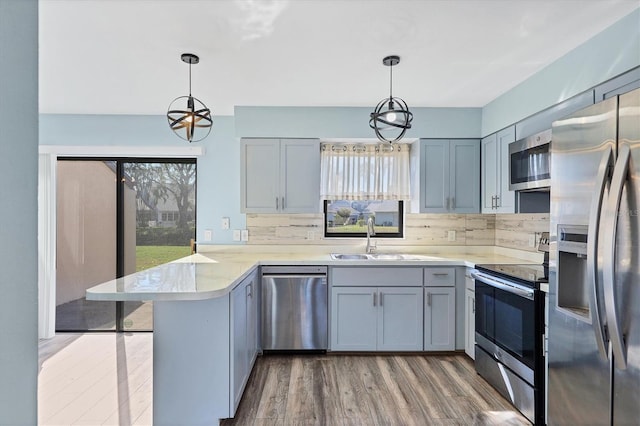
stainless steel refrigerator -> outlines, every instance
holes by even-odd
[[[551,252],[548,333],[548,424],[553,425],[640,425],[640,157],[640,89],[604,101],[553,123],[551,155],[551,214],[550,218]]]

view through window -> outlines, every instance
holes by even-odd
[[[370,216],[374,224],[376,238],[403,238],[403,202],[395,200],[366,200],[362,201],[336,200],[334,201],[325,201],[324,206],[325,219],[324,223],[325,237],[365,237],[367,230],[367,222]]]

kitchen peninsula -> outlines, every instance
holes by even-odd
[[[87,290],[87,299],[109,301],[154,301],[153,370],[153,418],[156,425],[183,424],[211,424],[222,418],[233,417],[258,351],[257,330],[249,324],[248,318],[257,319],[259,267],[265,265],[325,265],[329,267],[329,277],[333,268],[342,266],[357,267],[432,267],[437,266],[472,267],[477,263],[540,263],[539,254],[492,247],[448,247],[444,248],[409,246],[388,248],[394,253],[407,253],[425,256],[420,260],[332,260],[330,253],[338,251],[342,253],[348,252],[345,247],[317,246],[204,246],[199,253],[156,267],[98,285]],[[350,247],[352,253],[362,252]]]

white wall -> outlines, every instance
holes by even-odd
[[[37,188],[38,166],[38,2],[34,0],[0,0],[0,204],[0,344],[0,425],[37,425],[38,323],[37,250]]]

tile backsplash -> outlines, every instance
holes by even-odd
[[[384,239],[384,245],[469,246],[481,246],[492,245],[536,252],[536,247],[529,247],[530,236],[549,230],[549,214],[407,214],[405,218],[405,239]],[[323,238],[323,214],[247,214],[246,222],[249,233],[249,244],[298,244],[353,245],[354,239]],[[455,231],[455,241],[449,241],[449,231]]]

